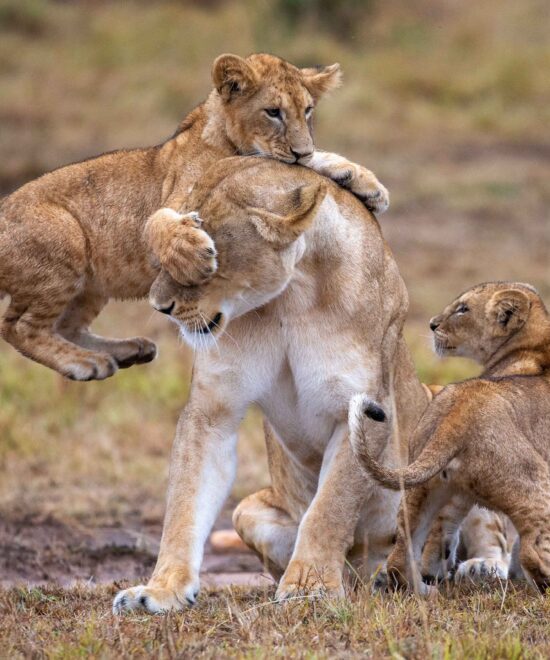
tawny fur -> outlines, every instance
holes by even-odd
[[[407,437],[429,401],[418,379],[401,333],[407,309],[407,293],[391,253],[384,242],[377,222],[353,196],[307,169],[259,159],[232,158],[213,166],[198,184],[191,197],[218,249],[219,269],[210,282],[192,290],[183,288],[163,272],[151,289],[151,302],[177,322],[185,339],[197,349],[190,397],[179,423],[171,459],[166,514],[158,562],[149,583],[123,591],[115,598],[114,611],[141,609],[151,612],[185,607],[196,599],[204,542],[231,486],[236,467],[236,439],[238,426],[248,406],[256,402],[265,414],[271,485],[241,502],[234,514],[234,525],[244,541],[260,555],[269,571],[279,580],[277,597],[284,600],[304,591],[342,596],[346,556],[364,578],[382,566],[393,544],[399,496],[365,480],[348,441],[347,410],[351,395],[366,390],[388,402],[395,390],[400,426]],[[387,443],[388,432],[382,427],[378,439],[380,452],[389,460],[402,463],[401,448]]]
[[[372,210],[384,211],[388,204],[388,193],[371,172],[336,155],[315,151],[312,136],[312,110],[321,95],[340,84],[339,65],[318,69],[299,69],[274,56],[259,54],[243,59],[233,55],[220,56],[213,65],[214,89],[206,101],[185,118],[174,136],[159,146],[129,151],[119,151],[58,169],[22,187],[3,201],[0,207],[0,292],[9,294],[11,300],[0,329],[2,337],[26,356],[70,378],[79,380],[102,379],[112,375],[118,368],[152,360],[157,352],[153,343],[143,337],[124,340],[105,339],[89,332],[90,324],[110,298],[127,299],[145,297],[161,266],[182,284],[199,284],[210,277],[216,266],[214,244],[186,211],[195,211],[187,202],[188,193],[199,176],[216,160],[238,153],[267,156],[289,162],[300,162],[352,189]],[[269,117],[265,109],[279,108],[281,117]]]
[[[520,535],[520,561],[526,575],[543,591],[550,583],[550,434],[547,426],[550,415],[550,318],[543,302],[532,286],[513,282],[497,282],[479,285],[464,293],[431,322],[437,350],[442,354],[463,355],[476,360],[485,367],[481,377],[447,387],[433,399],[420,421],[410,444],[412,463],[402,470],[385,467],[373,455],[369,440],[372,427],[381,425],[367,418],[374,402],[357,397],[350,408],[351,438],[355,453],[367,472],[388,488],[413,488],[407,495],[399,515],[399,534],[397,544],[388,561],[388,569],[397,581],[419,581],[416,564],[408,565],[405,520],[407,516],[413,545],[413,556],[417,561],[431,523],[442,507],[454,500],[453,524],[458,526],[475,502],[507,515]]]

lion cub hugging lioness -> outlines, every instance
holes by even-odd
[[[316,69],[300,69],[276,57],[259,53],[244,59],[234,55],[221,55],[213,65],[214,88],[207,100],[188,115],[170,140],[151,148],[115,152],[53,171],[17,190],[0,204],[0,295],[7,293],[11,300],[0,329],[1,336],[24,355],[74,380],[104,379],[120,368],[154,359],[156,351],[154,344],[145,338],[117,340],[100,337],[89,332],[89,326],[110,298],[127,299],[145,297],[161,267],[182,285],[196,285],[208,280],[216,268],[215,247],[193,214],[177,213],[194,210],[186,206],[186,198],[195,181],[217,160],[237,154],[267,156],[289,163],[299,162],[351,189],[372,211],[383,212],[388,206],[388,193],[371,172],[339,156],[315,150],[312,135],[312,113],[319,98],[340,83],[339,65]]]
[[[413,462],[403,470],[383,467],[372,455],[368,440],[371,424],[391,423],[390,412],[360,395],[353,400],[350,409],[351,439],[356,455],[369,474],[390,489],[410,489],[399,512],[398,541],[388,560],[388,573],[398,583],[410,582],[423,593],[427,591],[416,566],[435,515],[453,499],[456,528],[475,502],[506,514],[518,530],[520,541],[519,561],[527,576],[543,592],[550,584],[550,317],[535,288],[525,284],[496,282],[479,285],[464,293],[431,322],[437,351],[443,354],[468,356],[486,367],[480,377],[446,387],[434,398],[421,419],[412,439],[410,449]],[[413,559],[411,566],[407,544],[410,533]]]

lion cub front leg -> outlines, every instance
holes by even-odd
[[[300,162],[318,173],[331,179],[341,186],[349,190],[359,198],[370,211],[380,214],[386,211],[389,206],[389,192],[371,171],[360,165],[353,162],[338,154],[315,150],[313,154]]]
[[[216,270],[217,266],[214,242],[206,232],[201,229],[202,222],[197,213],[193,212],[185,214],[180,213],[171,208],[166,207],[155,212],[148,220],[145,227],[145,237],[149,247],[158,261],[161,267],[169,273],[173,279],[184,286],[199,285],[209,280]]]
[[[92,333],[89,329],[90,325],[107,303],[107,298],[92,291],[84,291],[71,301],[57,322],[56,329],[64,338],[86,349],[111,355],[119,368],[126,368],[136,364],[151,362],[156,356],[157,350],[154,343],[144,337],[136,337],[125,339],[115,339],[102,337]]]

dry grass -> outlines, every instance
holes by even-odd
[[[219,52],[272,51],[301,64],[340,61],[347,77],[344,88],[318,108],[317,144],[342,152],[373,168],[392,191],[392,209],[381,221],[411,293],[411,318],[406,331],[422,380],[442,383],[472,375],[476,369],[465,361],[437,361],[429,350],[427,320],[459,291],[481,280],[514,278],[534,283],[549,299],[550,107],[550,13],[544,0],[495,0],[440,3],[435,0],[376,2],[343,33],[324,30],[306,13],[302,22],[292,25],[276,17],[268,1],[69,3],[41,0],[0,0],[0,189],[4,193],[45,170],[104,150],[160,142],[208,91],[210,63]],[[40,566],[54,558],[57,574],[81,553],[80,540],[101,530],[145,531],[157,539],[162,518],[168,454],[177,416],[187,396],[191,359],[163,317],[152,315],[147,305],[113,305],[101,316],[97,328],[109,335],[145,334],[158,341],[162,355],[153,365],[133,368],[104,383],[71,384],[0,345],[0,521],[0,559],[13,571],[0,579],[25,579],[29,533],[40,530],[33,560],[33,581]],[[547,629],[548,601],[516,588],[475,591],[454,590],[424,607],[407,597],[371,598],[365,589],[343,604],[299,602],[283,608],[270,603],[273,591],[209,591],[193,611],[177,616],[112,618],[109,612],[114,585],[63,591],[57,587],[0,590],[0,653],[3,657],[244,656],[324,656],[521,658],[550,656]],[[258,411],[251,411],[241,430],[239,473],[232,496],[234,501],[268,481]],[[129,576],[109,554],[113,574]],[[98,578],[91,562],[77,574]],[[149,555],[135,570],[149,571]]]
[[[120,657],[203,658],[238,657],[354,658],[359,657],[410,659],[438,658],[449,660],[456,658],[489,659],[547,658],[550,653],[547,618],[550,613],[548,600],[511,586],[506,589],[476,590],[454,588],[434,602],[426,603],[402,594],[372,596],[364,587],[344,602],[298,600],[283,606],[272,602],[273,590],[228,588],[204,593],[195,609],[177,615],[161,616],[133,615],[115,618],[109,611],[115,586],[90,589],[83,586],[69,590],[53,588],[14,589],[0,594],[0,633],[3,657],[94,658]]]

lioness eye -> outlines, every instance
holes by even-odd
[[[308,106],[305,111],[305,115],[308,116],[313,112],[313,106]]]
[[[469,311],[468,305],[462,304],[456,309],[455,313],[458,314],[463,314]]]
[[[281,111],[279,108],[266,108],[265,111],[268,116],[272,118],[276,118],[280,119],[282,118]]]

